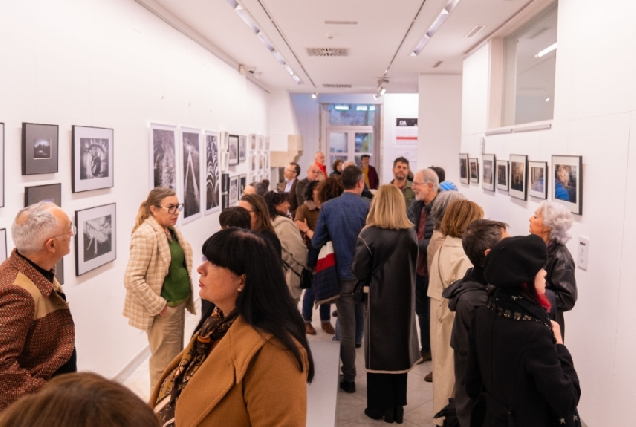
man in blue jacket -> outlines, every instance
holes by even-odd
[[[356,374],[355,359],[355,303],[353,299],[353,291],[357,280],[351,270],[358,234],[365,224],[370,203],[360,197],[364,188],[363,171],[356,166],[348,166],[342,172],[341,179],[344,189],[343,195],[325,203],[321,207],[318,221],[312,241],[312,246],[318,250],[328,241],[332,241],[340,284],[340,295],[336,302],[341,333],[342,380],[339,386],[346,392],[351,393],[355,392],[355,378]]]

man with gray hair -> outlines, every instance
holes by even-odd
[[[416,311],[420,328],[421,352],[423,361],[431,360],[430,341],[429,301],[427,294],[429,278],[426,259],[427,255],[427,248],[433,233],[433,220],[430,214],[433,203],[439,191],[439,179],[437,173],[431,169],[425,169],[417,172],[414,177],[412,188],[415,194],[415,199],[408,210],[408,218],[414,224],[418,239],[419,251],[416,270]],[[425,377],[428,382],[432,381],[432,375]]]
[[[0,267],[0,411],[22,396],[39,390],[48,380],[57,375],[76,371],[75,334],[74,323],[61,286],[54,277],[54,267],[70,250],[70,240],[76,230],[67,215],[55,203],[41,202],[23,209],[17,214],[11,229],[12,237],[16,248]]]

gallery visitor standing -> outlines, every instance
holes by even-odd
[[[173,189],[158,187],[151,191],[147,198],[140,206],[132,233],[130,247],[130,256],[124,278],[126,293],[123,313],[129,320],[130,325],[146,331],[150,346],[150,380],[152,389],[169,363],[183,350],[185,319],[185,309],[194,314],[193,293],[190,273],[193,266],[193,253],[190,245],[175,226],[182,207]]]

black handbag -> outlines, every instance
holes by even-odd
[[[302,272],[300,276],[300,288],[303,289],[311,289],[313,284],[313,273],[309,270],[307,268],[303,268]]]

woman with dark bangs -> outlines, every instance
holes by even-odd
[[[198,268],[200,297],[214,303],[216,308],[186,348],[168,367],[151,396],[151,403],[162,426],[217,426],[221,425],[244,426],[300,426],[306,424],[306,384],[314,378],[314,365],[304,330],[303,321],[286,287],[280,258],[260,235],[243,229],[231,228],[218,231],[203,244],[202,252],[206,259]],[[280,398],[280,390],[293,397],[293,401]]]
[[[535,235],[506,238],[494,246],[485,259],[484,277],[495,289],[487,305],[479,308],[475,311],[469,339],[469,358],[465,381],[467,394],[472,398],[479,399],[472,413],[471,425],[494,427],[545,427],[558,425],[571,426],[580,425],[576,410],[581,393],[578,379],[570,354],[564,345],[559,325],[548,317],[550,303],[545,294],[546,285],[544,265],[547,259],[546,245],[542,239]]]

